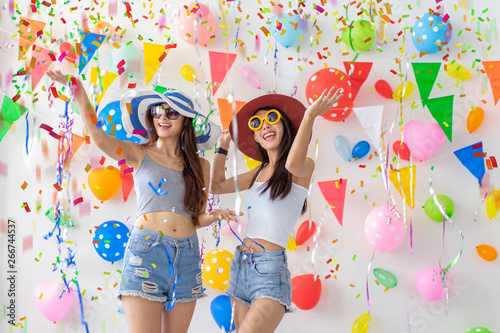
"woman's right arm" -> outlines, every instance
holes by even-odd
[[[233,177],[226,179],[225,170],[226,154],[216,153],[214,159],[211,170],[211,174],[209,190],[210,194],[222,194],[235,192],[235,181]],[[255,173],[256,168],[238,176],[239,190],[247,190],[250,186],[251,181]],[[228,150],[231,138],[229,133],[223,133],[218,140],[217,147]]]
[[[106,134],[103,129],[97,126],[97,117],[95,113],[94,108],[90,101],[83,85],[79,78],[73,77],[76,82],[76,86],[74,89],[74,99],[77,104],[85,127],[92,141],[106,154],[113,159],[118,160],[126,159],[128,165],[133,166],[137,164],[138,157],[142,154],[142,150],[138,144],[132,142],[120,140],[112,136]],[[46,72],[50,78],[56,82],[66,85],[68,82],[68,75],[64,75],[59,71],[54,71],[50,70]]]

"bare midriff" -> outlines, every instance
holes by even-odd
[[[176,238],[183,238],[188,237],[196,233],[196,229],[194,223],[185,216],[171,212],[150,212],[137,217],[134,225],[152,230],[157,232],[161,231],[164,235]]]
[[[243,252],[260,252],[267,251],[271,251],[284,250],[284,248],[274,243],[261,239],[256,238],[252,238],[252,240],[246,238],[242,241],[245,243],[246,247],[242,246],[240,246],[240,250]],[[262,245],[262,247],[256,244],[255,243]]]

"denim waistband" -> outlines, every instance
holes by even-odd
[[[237,246],[234,255],[235,258],[240,262],[248,260],[251,262],[268,261],[281,261],[287,264],[287,259],[286,250],[267,251],[259,252],[244,252],[239,249],[240,246]]]
[[[188,237],[181,238],[177,238],[162,234],[162,233],[154,231],[150,229],[145,228],[134,225],[131,232],[131,237],[134,235],[143,239],[151,240],[154,243],[164,244],[169,246],[182,247],[188,246],[192,248],[194,245],[198,245],[198,238],[196,233]]]

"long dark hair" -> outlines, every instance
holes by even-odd
[[[196,141],[196,134],[194,128],[191,123],[192,119],[184,116],[184,125],[181,131],[179,140],[183,159],[183,177],[185,189],[184,200],[183,199],[185,211],[192,217],[194,223],[198,223],[198,217],[206,203],[207,195],[204,189],[204,179],[203,171],[198,154],[198,149]],[[159,137],[154,127],[152,115],[149,110],[146,113],[146,121],[149,131],[148,144],[157,141]]]
[[[278,155],[273,172],[268,182],[266,182],[264,187],[261,192],[262,193],[270,189],[270,195],[272,201],[278,198],[283,199],[290,193],[292,186],[292,175],[285,167],[288,156],[295,137],[295,132],[292,123],[286,114],[278,110],[280,112],[284,130],[278,149]],[[269,157],[267,152],[260,144],[256,142],[261,158],[262,163],[252,179],[250,187],[253,185],[260,172],[269,162]],[[307,209],[307,198],[304,202],[302,209],[301,214],[305,213]],[[273,107],[266,107],[258,110],[266,110],[277,109]]]

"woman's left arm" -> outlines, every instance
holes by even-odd
[[[198,217],[198,222],[195,226],[198,228],[206,227],[219,220],[236,221],[236,214],[234,211],[230,210],[213,209],[210,213],[204,213],[206,209],[206,203],[202,210],[202,213]],[[200,157],[200,160],[202,167],[204,179],[204,192],[208,195],[208,189],[210,182],[210,163],[206,160]],[[240,211],[240,216],[243,215]]]
[[[328,91],[325,89],[316,101],[306,110],[289,153],[286,163],[286,169],[293,175],[297,177],[310,177],[314,169],[314,162],[309,158],[307,158],[307,152],[315,118],[331,109],[333,105],[343,96],[338,89],[334,92],[334,86]]]

